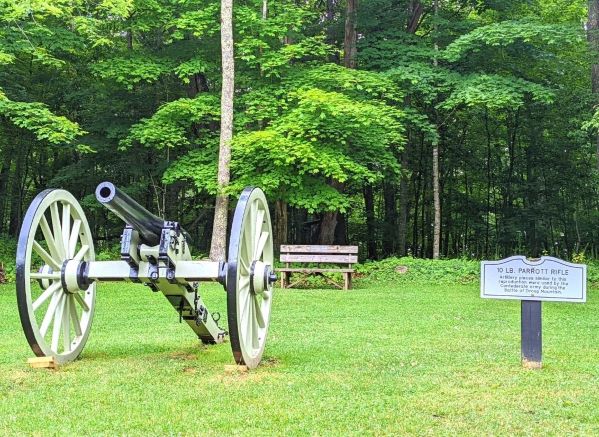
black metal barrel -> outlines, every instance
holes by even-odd
[[[164,220],[151,213],[125,193],[119,190],[115,185],[110,182],[103,182],[97,186],[95,193],[97,200],[122,220],[139,232],[141,243],[152,246],[160,243],[161,232],[164,225]]]

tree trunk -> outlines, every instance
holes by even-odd
[[[218,191],[216,199],[210,254],[210,260],[217,261],[226,259],[226,240],[228,216],[228,198],[224,191],[230,180],[231,143],[233,132],[233,109],[234,87],[234,63],[233,40],[233,27],[232,18],[233,0],[221,0],[221,36],[222,70],[221,117],[221,124],[219,150],[218,177]]]
[[[3,157],[3,161],[2,166],[0,170],[0,234],[3,233],[6,216],[6,209],[8,197],[8,189],[10,177],[11,172],[10,172],[12,160],[13,151],[6,146],[2,151]]]
[[[344,66],[352,69],[356,68],[357,46],[357,18],[358,0],[347,0],[346,9],[344,40]]]
[[[590,47],[594,52],[594,60],[599,56],[599,0],[590,0],[588,3],[588,12],[587,35]],[[599,63],[594,63],[591,68],[592,90],[595,97],[595,104],[599,103]],[[596,164],[599,169],[599,134],[596,139]]]
[[[439,175],[439,148],[437,144],[433,148],[433,192],[434,214],[433,246],[433,259],[439,259],[440,253],[441,220],[440,188]]]
[[[424,8],[422,4],[419,0],[411,0],[408,4],[408,20],[406,26],[406,33],[414,34],[418,29],[421,23],[421,20],[424,12]]]
[[[287,239],[288,231],[288,220],[287,203],[281,200],[277,200],[275,204],[274,225],[275,226],[274,233],[274,239],[275,252],[279,253],[280,245],[288,243]]]
[[[406,256],[407,252],[407,240],[408,220],[410,203],[409,198],[409,179],[406,171],[404,170],[408,167],[407,150],[404,150],[402,154],[402,172],[400,182],[399,193],[400,204],[398,226],[398,252],[399,256]]]
[[[397,223],[396,194],[396,184],[393,182],[388,182],[383,184],[385,216],[385,225],[383,229],[382,241],[383,255],[384,257],[388,257],[394,254],[395,250]]]
[[[345,214],[337,214],[337,225],[335,231],[335,235],[334,240],[335,244],[344,245],[348,245],[347,228],[347,219]]]
[[[491,182],[492,184],[491,175],[491,134],[489,128],[489,123],[488,112],[486,109],[484,118],[485,122],[486,142],[486,185],[487,189],[486,198],[485,242],[484,256],[488,258],[489,250],[490,221],[491,205]]]
[[[367,249],[367,255],[368,259],[375,260],[378,258],[377,252],[376,231],[376,227],[374,203],[374,197],[372,185],[368,185],[363,188],[363,193],[365,205],[366,223]]]
[[[10,201],[10,211],[9,234],[13,236],[17,236],[19,231],[22,217],[22,184],[25,160],[28,154],[28,149],[25,145],[21,147],[17,147],[15,171],[11,186]]]
[[[338,211],[328,211],[323,213],[321,218],[319,235],[318,240],[318,244],[325,245],[330,245],[334,243],[335,235],[335,230],[337,225],[338,219]]]
[[[347,0],[344,45],[344,66],[348,68],[355,68],[356,64],[356,43],[357,39],[356,26],[356,17],[358,0]],[[338,222],[338,211],[326,212],[322,214],[319,230],[318,240],[319,244],[327,245],[334,244],[336,233],[336,229]],[[333,181],[329,184],[340,192],[343,192],[343,184],[337,181]]]
[[[439,143],[433,145],[432,155],[433,199],[434,216],[433,221],[433,240],[432,255],[433,259],[439,259],[440,251],[441,221],[440,187],[439,158]],[[434,0],[434,9],[435,19],[438,15],[438,0]],[[434,28],[434,37],[436,40],[437,34],[437,26],[435,23]],[[434,48],[436,53],[439,50],[437,42],[435,40]],[[437,56],[435,54],[434,65],[437,66],[438,64]]]
[[[595,51],[595,58],[599,53],[599,0],[589,0],[588,5],[587,39],[588,39],[591,49]],[[599,93],[599,63],[594,63],[592,66],[592,92],[595,94]]]

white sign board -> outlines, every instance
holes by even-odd
[[[523,256],[513,256],[502,260],[481,262],[481,298],[487,298],[550,301],[575,302],[586,302],[586,265],[567,262],[554,257],[543,257],[539,260],[529,260]]]

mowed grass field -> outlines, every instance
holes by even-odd
[[[358,281],[356,290],[276,290],[270,333],[262,366],[246,374],[225,374],[224,365],[233,363],[229,343],[203,348],[162,296],[138,285],[100,284],[93,329],[80,359],[55,371],[27,368],[26,359],[32,355],[20,328],[13,285],[0,285],[0,434],[77,435],[103,434],[264,435],[389,435],[393,434],[528,435],[599,435],[599,290],[590,289],[587,304],[544,304],[544,367],[540,372],[520,368],[520,302],[481,300],[477,285],[411,284],[368,284]],[[221,312],[226,327],[225,295],[221,287],[211,283],[201,289],[210,310]]]

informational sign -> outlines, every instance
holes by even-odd
[[[481,297],[485,298],[572,302],[586,302],[586,265],[572,263],[552,257],[543,257],[537,260],[530,260],[523,256],[513,256],[502,260],[481,262]]]

